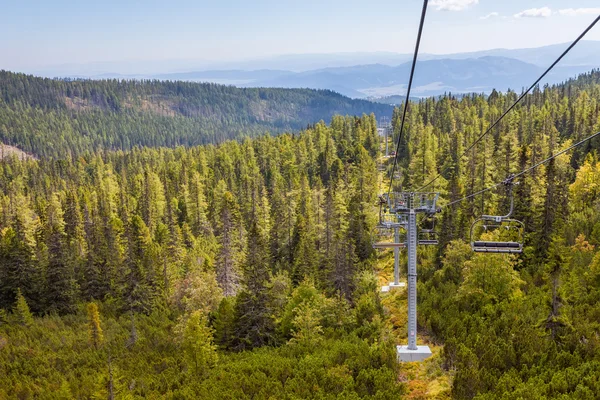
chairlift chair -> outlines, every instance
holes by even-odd
[[[505,185],[509,186],[510,206],[508,214],[501,216],[483,215],[472,223],[470,233],[471,245],[473,252],[515,254],[522,253],[523,249],[525,223],[518,220],[511,218],[514,208],[514,200],[512,190],[512,176],[503,181]],[[497,240],[483,240],[482,237],[487,233],[493,233],[497,236]]]
[[[416,212],[423,212],[431,216],[438,212],[436,205],[437,201],[439,197],[439,193],[419,193],[413,200],[415,204],[414,207]]]
[[[407,223],[407,216],[400,214],[395,214],[387,213],[387,209],[381,209],[379,216],[379,220],[378,227],[391,228],[400,227],[405,228]]]
[[[428,235],[425,235],[421,232],[419,235],[418,241],[418,245],[434,246],[438,246],[439,242],[437,238],[437,234],[433,233]]]
[[[437,233],[435,231],[435,217],[430,217],[431,223],[427,228],[423,228],[419,231],[418,236],[418,245],[428,245],[433,246],[439,244]]]
[[[405,239],[403,234],[398,242],[395,239],[395,235],[394,228],[382,226],[376,227],[373,237],[372,243],[373,249],[383,250],[388,249],[401,248],[405,248]]]
[[[393,213],[401,213],[409,211],[409,199],[407,193],[401,192],[391,192],[386,194],[387,204],[388,209]]]
[[[515,254],[522,253],[523,247],[524,224],[520,221],[509,218],[489,219],[485,216],[475,221],[471,228],[471,247],[474,252],[491,253],[500,253]],[[482,234],[495,232],[500,237],[496,240],[475,240],[476,236],[480,238]]]

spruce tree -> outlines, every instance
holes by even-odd
[[[97,350],[104,340],[103,334],[98,307],[96,303],[88,303],[87,307],[88,325],[88,329],[89,339],[92,346]]]
[[[150,313],[156,296],[156,290],[157,284],[153,276],[151,261],[148,256],[148,251],[151,244],[150,232],[140,216],[134,215],[131,220],[128,241],[128,251],[126,259],[126,264],[125,273],[122,278],[122,296],[125,308],[133,313]]]
[[[16,294],[16,301],[15,305],[13,309],[13,313],[15,316],[18,323],[22,325],[27,327],[31,327],[34,322],[33,315],[32,315],[26,300],[22,294],[20,288],[18,288]]]
[[[67,236],[64,229],[63,211],[58,197],[55,194],[51,199],[47,209],[46,216],[47,220],[45,225],[46,235],[46,244],[48,251],[48,264],[46,273],[47,301],[49,302],[48,309],[54,311],[61,313],[69,313],[75,310],[78,293],[78,288],[72,262],[70,264],[67,249]]]
[[[241,350],[268,345],[274,343],[275,324],[272,315],[272,300],[268,285],[270,278],[267,247],[268,241],[266,235],[269,227],[259,227],[259,221],[254,220],[248,233],[248,247],[246,260],[243,269],[243,288],[236,298],[235,313],[235,348]]]
[[[226,297],[233,296],[237,293],[239,284],[238,268],[240,255],[239,243],[240,227],[240,220],[239,209],[232,193],[225,190],[220,193],[218,200],[219,204],[218,236],[220,243],[220,249],[217,258],[217,280],[222,289]],[[225,182],[221,182],[222,189]]]

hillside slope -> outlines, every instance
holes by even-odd
[[[127,149],[137,146],[170,146],[214,143],[243,136],[302,129],[321,120],[329,121],[333,115],[360,115],[364,114],[391,115],[391,106],[359,100],[353,100],[331,91],[302,89],[296,90],[252,88],[242,89],[228,86],[182,82],[98,80],[52,80],[0,70],[0,141],[10,145],[15,145],[27,152],[43,156],[60,156],[105,148],[110,149]]]
[[[539,161],[600,130],[600,74],[599,70],[563,84],[534,91],[471,151],[463,152],[517,98],[515,93],[432,98],[410,106],[408,133],[400,143],[397,181],[404,188],[418,188],[442,171],[430,190],[441,193],[436,226],[440,247],[421,247],[418,252],[418,341],[430,344],[435,356],[420,365],[396,364],[394,348],[406,341],[406,290],[379,297],[375,269],[383,282],[389,282],[393,256],[390,250],[373,255],[371,232],[377,222],[377,198],[393,163],[376,158],[381,151],[375,118],[334,117],[330,126],[320,123],[303,132],[185,149],[137,149],[127,152],[103,152],[64,160],[11,160],[0,163],[0,398],[36,398],[51,392],[60,398],[108,398],[112,387],[116,398],[357,399],[409,398],[502,399],[595,399],[600,391],[600,267],[600,141],[596,138],[543,164]],[[471,250],[471,222],[483,214],[498,215],[507,211],[509,197],[502,187],[448,206],[449,200],[462,198],[527,169],[514,189],[514,218],[524,223],[524,252],[518,255],[476,254]],[[489,230],[485,236],[494,241],[504,239],[504,229]],[[406,280],[406,252],[401,253],[401,280]],[[396,133],[401,112],[394,111]],[[419,220],[421,229],[431,224]]]

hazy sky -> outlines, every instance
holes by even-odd
[[[275,54],[375,51],[412,52],[422,3],[418,0],[220,0],[216,1],[194,0],[0,0],[0,69],[29,70],[55,64],[100,62],[105,61],[194,59],[219,61],[257,58]],[[600,12],[599,0],[430,0],[422,46],[422,52],[449,53],[503,47],[510,48],[531,47],[573,40]],[[600,25],[585,38],[600,41]]]

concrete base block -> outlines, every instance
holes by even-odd
[[[431,349],[427,346],[417,346],[417,350],[408,350],[407,346],[397,345],[397,356],[398,362],[415,362],[422,361],[432,355]]]
[[[397,285],[392,282],[387,286],[382,286],[381,289],[381,293],[388,293],[391,291],[407,287],[405,282],[401,282]]]
[[[395,290],[406,287],[406,283],[404,282],[399,282],[397,285],[392,282],[389,285],[390,290]]]

